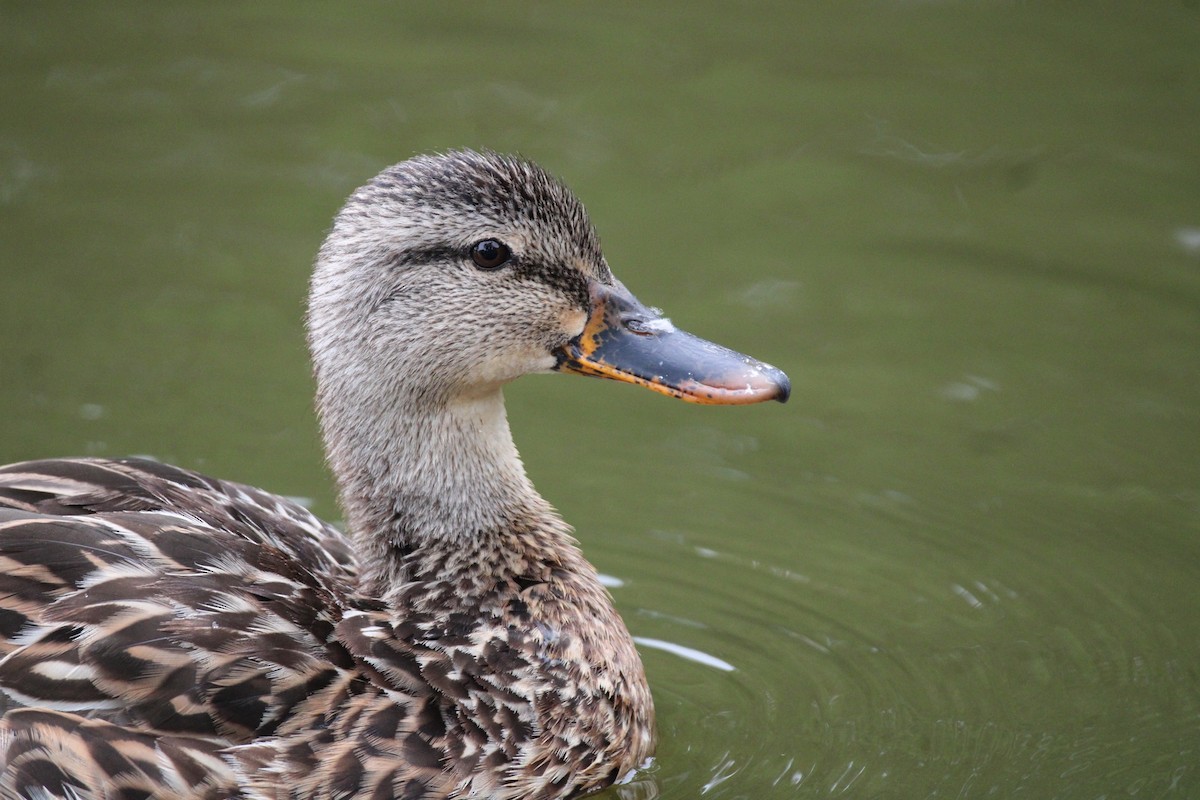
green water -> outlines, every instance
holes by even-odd
[[[300,321],[308,264],[344,195],[386,165],[420,151],[467,145],[523,152],[564,177],[587,202],[618,276],[681,326],[782,366],[794,381],[789,405],[724,410],[692,407],[624,386],[558,376],[529,378],[508,390],[511,421],[534,481],[576,527],[641,645],[660,711],[661,745],[653,783],[663,798],[1090,798],[1200,797],[1200,10],[1195,3],[843,2],[586,6],[582,4],[142,4],[116,1],[99,4],[0,4],[0,461],[49,455],[142,453],[313,500],[320,513],[337,516],[316,436]]]

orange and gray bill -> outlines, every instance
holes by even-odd
[[[770,365],[677,329],[661,314],[644,306],[621,284],[608,285],[592,282],[589,288],[591,305],[588,320],[582,333],[558,351],[557,370],[633,383],[670,396],[697,403],[723,405],[747,404],[773,400],[785,403],[790,393],[790,381],[782,371]]]

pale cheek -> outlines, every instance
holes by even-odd
[[[583,310],[574,309],[562,313],[560,320],[562,330],[567,333],[570,338],[574,338],[578,336],[583,332],[588,316]]]
[[[552,355],[545,354],[534,360],[534,368],[530,370],[531,373],[536,372],[544,373],[552,371],[557,363],[557,358]]]
[[[478,376],[480,383],[505,383],[526,374],[551,371],[556,363],[556,357],[539,348],[522,353],[511,351],[507,354],[489,359],[482,367]]]

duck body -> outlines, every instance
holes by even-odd
[[[510,531],[488,554],[451,551],[411,556],[410,578],[388,606],[354,592],[355,567],[345,536],[288,500],[151,461],[63,459],[14,465],[0,470],[0,542],[5,559],[0,591],[7,598],[0,687],[34,708],[9,713],[9,730],[32,741],[76,739],[83,775],[70,775],[53,750],[32,749],[8,761],[16,788],[61,772],[61,786],[99,782],[113,788],[160,783],[181,797],[180,781],[196,796],[297,797],[404,796],[556,797],[574,778],[593,783],[611,781],[650,755],[653,707],[635,651],[595,574],[567,540],[528,547],[533,531]],[[129,772],[138,759],[105,757],[115,739],[152,754],[160,736],[167,736],[180,773],[168,782],[160,766]],[[566,758],[587,751],[589,768],[568,770]],[[394,786],[398,764],[407,777]]]
[[[321,423],[349,530],[345,534],[285,498],[148,460],[58,459],[0,467],[0,688],[8,702],[0,728],[0,796],[30,798],[570,798],[602,789],[627,775],[653,754],[654,704],[631,637],[567,526],[528,482],[506,422],[500,386],[524,373],[555,370],[615,378],[695,401],[734,403],[787,398],[786,378],[775,369],[663,326],[612,277],[579,201],[538,167],[522,160],[464,151],[415,159],[390,168],[349,198],[318,256],[307,315]]]

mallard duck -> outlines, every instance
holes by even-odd
[[[774,367],[686,334],[636,300],[611,272],[582,205],[568,189],[532,162],[497,154],[459,151],[415,158],[389,168],[349,196],[317,256],[306,317],[321,428],[345,515],[346,534],[286,498],[149,460],[61,459],[16,464],[0,469],[0,682],[8,707],[0,727],[0,795],[32,798],[570,798],[597,791],[627,776],[651,755],[655,742],[653,702],[636,649],[605,588],[564,523],[528,480],[509,432],[501,388],[523,374],[553,371],[605,377],[698,403],[731,404],[788,399],[788,379]]]

